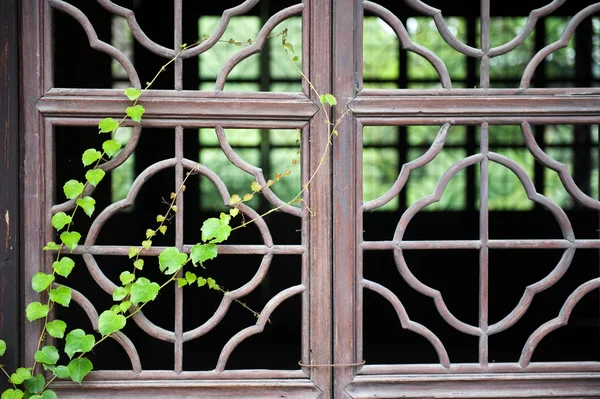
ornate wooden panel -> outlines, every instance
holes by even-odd
[[[582,181],[576,182],[576,167],[559,158],[557,151],[549,148],[561,125],[574,125],[573,143],[588,137],[591,127],[599,122],[599,91],[589,82],[566,88],[552,88],[543,71],[560,50],[570,45],[581,70],[591,72],[592,59],[581,54],[592,49],[575,41],[587,42],[592,35],[587,29],[600,9],[600,3],[551,1],[528,5],[518,28],[506,42],[498,42],[500,15],[516,15],[498,2],[483,0],[459,10],[448,3],[406,0],[404,5],[381,1],[337,1],[341,21],[356,20],[353,28],[344,23],[334,24],[334,93],[343,99],[338,116],[347,105],[354,113],[339,130],[353,133],[341,135],[334,152],[334,323],[335,363],[366,365],[335,368],[335,397],[429,398],[474,397],[596,397],[600,396],[597,291],[600,283],[596,253],[584,248],[598,248],[597,221],[598,199]],[[386,80],[386,89],[363,88],[363,66],[371,65],[370,77],[386,64],[361,57],[363,31],[375,19],[382,33],[370,45],[383,45],[385,38],[395,36],[400,48],[386,47],[388,63],[400,63],[401,76]],[[496,180],[505,173],[520,187],[527,209],[539,209],[539,218],[502,212],[494,196],[509,183]],[[570,315],[588,295],[588,317],[594,320],[590,335],[572,333],[552,342],[564,349],[541,344],[568,323]],[[518,78],[498,80],[501,57],[524,47],[535,31],[541,37],[535,51],[527,55]],[[543,25],[564,4],[574,7],[558,38],[543,37]],[[548,260],[541,253],[557,249],[551,264],[519,289],[519,278]],[[431,88],[409,88],[411,75],[418,85],[425,85],[410,68],[411,63],[432,72]],[[555,177],[573,205],[558,199],[543,186]],[[517,140],[509,148],[498,143],[510,133]],[[383,177],[384,162],[392,163],[393,177]],[[551,231],[541,227],[543,218],[555,221]],[[579,358],[566,341],[579,344]],[[366,179],[382,178],[380,189]],[[418,35],[423,29],[438,42]],[[587,231],[578,218],[587,214]],[[451,194],[459,193],[461,198],[449,204]],[[461,68],[449,68],[449,63],[464,62]],[[597,144],[590,144],[585,151],[597,152]],[[371,154],[380,154],[380,163],[372,161]],[[436,170],[431,185],[424,179]],[[532,230],[530,223],[539,223],[540,229]],[[513,340],[506,348],[501,339]],[[365,86],[383,85],[380,80]],[[452,184],[462,187],[451,193]],[[503,209],[514,209],[508,202]]]
[[[128,104],[117,85],[140,86],[187,41],[197,38],[200,9],[209,9],[213,28],[207,41],[184,54],[142,100],[146,110],[143,126],[134,126],[121,154],[101,166],[110,175],[135,157],[135,178],[123,198],[113,199],[108,191],[96,192],[104,201],[98,214],[89,222],[85,242],[75,250],[80,276],[75,299],[87,328],[95,327],[97,314],[115,287],[115,270],[136,240],[118,229],[127,220],[126,207],[155,216],[152,201],[180,184],[188,170],[199,169],[198,183],[190,183],[166,243],[148,253],[154,257],[168,244],[187,252],[194,243],[190,220],[209,212],[197,207],[206,186],[227,204],[232,189],[223,169],[202,160],[203,149],[221,151],[228,166],[261,182],[268,180],[269,151],[250,162],[228,131],[257,129],[263,140],[275,131],[302,130],[302,182],[316,169],[328,141],[325,119],[308,87],[284,76],[279,83],[292,85],[292,92],[269,92],[272,75],[251,75],[253,55],[261,54],[260,70],[269,69],[269,33],[289,19],[301,17],[302,69],[320,91],[337,96],[336,117],[343,117],[331,152],[304,198],[311,208],[286,206],[281,213],[242,233],[241,239],[219,248],[221,255],[248,260],[248,269],[229,273],[240,284],[200,316],[187,291],[177,290],[160,297],[154,310],[138,314],[133,323],[106,348],[120,360],[102,363],[82,386],[60,382],[56,389],[64,398],[105,398],[118,392],[130,398],[199,397],[399,397],[430,398],[600,397],[598,231],[597,127],[600,123],[599,3],[562,0],[508,3],[486,0],[461,2],[332,0],[278,1],[246,0],[215,5],[179,0],[153,5],[132,1],[30,0],[22,3],[23,202],[24,282],[51,264],[39,249],[52,238],[51,214],[74,207],[55,193],[66,171],[79,170],[64,150],[92,142],[99,117],[117,117]],[[255,41],[228,54],[213,74],[206,74],[202,56],[223,41],[234,20],[251,16],[259,18]],[[254,339],[272,330],[299,343],[292,367],[271,366]],[[242,326],[229,322],[237,300],[253,295],[261,298],[259,319]],[[114,19],[128,28],[133,49],[125,50],[109,39]],[[31,357],[40,325],[26,323],[23,333],[24,355]],[[284,309],[299,320],[297,331],[278,331],[275,316]],[[241,210],[251,219],[261,206],[285,203],[275,189],[266,191],[262,204]],[[38,298],[27,283],[23,283],[24,302]],[[374,41],[365,40],[372,26],[385,32]],[[301,230],[296,241],[287,240],[286,230]],[[213,362],[187,360],[212,354]],[[297,272],[276,275],[281,266]],[[521,18],[504,27],[504,17]],[[519,190],[497,199],[510,186]],[[300,307],[284,307],[297,298]],[[377,45],[383,54],[372,61]],[[212,333],[223,339],[205,342]],[[275,290],[277,280],[289,285]],[[391,64],[397,72],[384,75]]]
[[[179,288],[163,294],[151,310],[137,313],[124,331],[114,335],[114,343],[107,342],[105,353],[111,353],[81,385],[60,381],[52,388],[63,398],[124,396],[146,398],[185,397],[316,397],[331,389],[330,371],[298,365],[330,363],[330,259],[329,255],[330,179],[328,162],[314,182],[320,189],[307,192],[304,200],[320,213],[314,218],[306,206],[287,205],[275,189],[266,188],[262,207],[281,207],[279,214],[258,222],[241,233],[241,239],[218,247],[225,259],[219,268],[236,266],[251,269],[230,272],[237,288],[226,290],[219,301],[199,299]],[[132,126],[122,152],[99,167],[114,178],[117,169],[132,162],[136,164],[135,177],[123,198],[117,200],[99,187],[95,195],[105,199],[89,222],[81,244],[73,252],[80,275],[71,279],[76,310],[63,315],[68,324],[97,329],[98,317],[115,289],[114,274],[137,239],[132,237],[141,226],[130,225],[130,233],[123,234],[128,207],[139,215],[149,204],[149,192],[156,193],[158,201],[181,183],[190,170],[203,184],[190,182],[186,198],[177,199],[178,211],[166,240],[148,252],[149,260],[170,244],[188,253],[198,233],[190,233],[191,224],[207,212],[197,210],[198,188],[214,190],[222,208],[227,209],[232,191],[218,166],[198,159],[198,133],[217,139],[211,148],[220,150],[229,166],[265,184],[270,177],[261,167],[247,160],[229,139],[229,131],[259,130],[263,136],[297,134],[314,139],[300,141],[301,169],[292,171],[306,181],[318,165],[315,154],[322,153],[327,141],[319,138],[327,127],[305,84],[295,92],[225,92],[228,77],[238,64],[269,47],[276,27],[293,16],[302,21],[303,33],[293,39],[297,49],[302,45],[303,70],[324,92],[329,90],[328,60],[310,55],[328,51],[326,41],[312,41],[309,37],[329,36],[330,10],[317,2],[260,5],[258,0],[248,0],[232,6],[212,5],[210,15],[219,22],[200,45],[185,51],[155,86],[166,90],[151,90],[144,95],[144,124]],[[50,268],[50,257],[40,252],[44,242],[54,239],[49,219],[57,212],[73,210],[75,202],[62,199],[59,187],[67,174],[81,171],[68,153],[93,142],[98,118],[121,116],[128,102],[104,75],[110,64],[124,84],[140,88],[151,77],[140,53],[151,63],[163,64],[175,56],[184,40],[195,41],[203,5],[177,0],[167,7],[135,2],[46,0],[23,2],[24,45],[25,155],[25,282],[37,271]],[[250,44],[234,48],[233,54],[223,63],[210,91],[183,90],[187,77],[197,74],[199,56],[230,40],[223,36],[234,19],[262,17],[260,29]],[[291,298],[297,306],[284,308],[295,332],[280,327],[276,343],[297,339],[297,352],[277,355],[277,347],[262,346],[272,354],[263,358],[252,345],[237,351],[239,344],[275,325],[274,313]],[[263,298],[258,318],[245,312],[246,325],[230,332],[232,313],[239,315],[240,302],[250,294]],[[130,31],[136,55],[107,38],[114,20]],[[27,323],[24,333],[25,358],[31,357],[40,325]],[[258,218],[260,210],[241,204],[240,210],[246,220]],[[221,341],[214,363],[206,369],[204,357],[216,351],[213,343]],[[166,26],[173,26],[171,45],[155,38],[165,33]],[[282,369],[265,364],[264,360],[278,360],[277,356],[287,356]],[[236,350],[247,367],[227,365]],[[26,303],[38,297],[28,284],[24,284]],[[296,243],[282,242],[281,230],[295,236]],[[148,19],[159,17],[165,26],[149,25]],[[275,281],[292,284],[275,291]],[[83,58],[75,54],[79,45],[86,54]],[[215,336],[216,341],[202,341],[207,334]],[[202,308],[215,305],[207,316]],[[287,63],[282,47],[280,59]]]

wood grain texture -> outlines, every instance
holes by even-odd
[[[19,249],[19,207],[20,193],[19,170],[19,102],[18,85],[19,79],[18,56],[18,16],[16,0],[8,0],[0,2],[0,190],[0,338],[7,342],[8,348],[1,362],[10,370],[14,370],[18,361],[19,349]],[[6,379],[3,374],[0,378],[0,389],[7,387]]]

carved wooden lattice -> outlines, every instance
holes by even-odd
[[[151,91],[144,96],[145,116],[144,127],[135,126],[129,143],[118,156],[100,167],[109,173],[130,158],[145,128],[161,127],[174,130],[175,156],[155,163],[138,175],[126,199],[106,207],[94,220],[84,243],[78,248],[93,279],[108,297],[115,287],[98,266],[97,259],[105,255],[126,256],[130,245],[97,245],[96,238],[112,215],[135,201],[140,188],[162,169],[175,169],[174,187],[180,184],[187,170],[197,169],[212,182],[227,205],[230,192],[215,169],[184,157],[184,128],[214,128],[229,162],[264,183],[269,177],[239,157],[223,133],[226,128],[303,129],[303,179],[315,170],[328,138],[322,116],[305,84],[302,93],[230,93],[223,90],[232,69],[246,58],[263,50],[269,33],[282,21],[301,14],[303,22],[303,70],[321,92],[331,92],[338,98],[337,116],[350,109],[340,126],[332,153],[305,198],[317,214],[311,218],[305,208],[286,207],[282,210],[301,220],[302,238],[300,245],[278,245],[267,222],[259,221],[260,245],[222,245],[221,254],[262,255],[262,262],[256,275],[242,287],[227,294],[212,319],[184,332],[181,305],[184,291],[176,290],[174,328],[158,327],[148,315],[136,314],[134,322],[149,335],[175,345],[175,360],[172,370],[143,370],[135,345],[122,333],[114,337],[130,356],[131,371],[98,371],[80,388],[63,382],[57,385],[62,397],[107,397],[119,388],[128,397],[160,398],[167,397],[375,397],[597,397],[600,391],[599,362],[531,362],[536,345],[565,322],[580,299],[598,288],[600,279],[592,279],[573,291],[557,317],[540,326],[526,341],[520,358],[511,363],[490,363],[488,338],[513,327],[526,313],[536,296],[561,281],[578,249],[600,249],[599,239],[578,239],[567,212],[539,191],[525,169],[511,158],[489,149],[489,132],[494,126],[519,125],[527,151],[546,169],[556,171],[568,194],[586,209],[599,210],[600,203],[577,187],[567,166],[549,156],[531,128],[543,124],[599,124],[600,90],[592,87],[557,89],[534,87],[535,74],[545,58],[568,44],[582,21],[600,11],[600,4],[556,0],[529,12],[527,22],[512,40],[495,48],[490,45],[490,0],[480,0],[481,45],[463,43],[452,33],[442,12],[419,0],[405,0],[413,15],[431,18],[444,41],[458,53],[480,62],[479,83],[475,89],[453,87],[453,79],[441,57],[411,38],[403,22],[406,17],[391,12],[392,3],[348,0],[306,0],[267,17],[255,43],[238,51],[222,68],[212,92],[183,91],[184,62],[214,47],[233,17],[245,15],[262,2],[246,0],[222,13],[220,24],[207,42],[185,52],[174,65],[173,91]],[[55,11],[71,16],[85,31],[90,47],[117,60],[135,88],[144,80],[124,53],[99,38],[88,16],[70,2],[59,0],[23,2],[23,27],[38,27],[23,32],[25,149],[25,280],[44,268],[39,249],[52,237],[49,222],[52,213],[72,209],[74,204],[53,199],[53,130],[58,126],[95,126],[100,117],[121,115],[127,103],[118,90],[54,88],[51,19]],[[296,284],[269,299],[257,324],[240,331],[228,341],[212,371],[182,371],[183,343],[200,338],[220,323],[235,299],[252,292],[268,275],[272,258],[283,255],[302,255],[302,272]],[[393,29],[403,49],[423,57],[438,72],[440,89],[362,90],[362,21],[365,12],[379,17]],[[362,201],[362,128],[368,126],[440,125],[439,133],[425,154],[400,166],[395,184],[380,198]],[[547,209],[560,227],[562,237],[551,239],[491,239],[489,235],[488,170],[491,163],[503,166],[516,175],[531,201]],[[298,357],[304,365],[296,370],[227,370],[227,360],[241,341],[262,331],[270,314],[282,303],[293,296],[302,296],[302,350]],[[452,314],[439,291],[416,278],[405,252],[458,249],[479,252],[479,323],[467,323]],[[479,237],[471,240],[407,240],[404,235],[411,221],[430,204],[439,201],[452,178],[468,167],[479,167]],[[439,364],[373,364],[363,357],[363,291],[374,291],[392,305],[403,328],[423,336],[435,350]],[[526,289],[518,305],[499,322],[488,322],[489,250],[524,248],[563,250],[563,256],[550,274]],[[435,190],[396,215],[397,230],[386,240],[364,240],[362,230],[367,216],[406,190],[411,174],[433,162],[448,146],[447,139],[455,126],[479,126],[480,141],[474,152],[445,170]],[[410,320],[411,304],[401,302],[398,294],[386,287],[386,282],[363,279],[363,257],[370,251],[391,252],[398,274],[414,291],[431,298],[443,320],[455,330],[479,339],[478,363],[453,362],[446,343],[426,325]],[[502,89],[491,88],[490,61],[513,51],[528,39],[540,21],[566,6],[577,9],[558,41],[551,43],[531,57],[518,85]],[[182,0],[174,0],[174,41],[171,47],[155,43],[142,29],[133,11],[108,0],[97,0],[97,5],[113,15],[125,18],[134,38],[143,49],[165,60],[175,55],[183,41]],[[175,246],[190,251],[182,227],[186,212],[181,198],[175,224]],[[74,298],[95,325],[97,312],[82,289]],[[283,202],[267,188],[264,196],[273,207]],[[25,338],[36,336],[37,326],[25,324]],[[25,355],[35,353],[34,342],[26,338]],[[257,215],[255,210],[243,206],[242,211],[249,219]],[[25,301],[37,298],[27,286]],[[154,247],[148,254],[156,257],[162,248]]]

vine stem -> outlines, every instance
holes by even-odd
[[[14,389],[17,389],[16,385],[11,381],[11,377],[10,376],[7,372],[3,366],[4,365],[0,365],[0,369],[6,376],[9,382],[13,385]]]

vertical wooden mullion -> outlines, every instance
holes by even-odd
[[[352,114],[347,113],[338,127],[339,135],[335,140],[333,150],[333,188],[334,192],[333,221],[333,259],[334,325],[333,329],[334,357],[334,398],[350,398],[344,389],[352,380],[358,368],[346,365],[359,362],[356,340],[359,323],[356,313],[357,279],[357,221],[360,208],[357,196],[357,184],[361,184],[357,177],[356,167],[360,149],[357,147],[358,127]],[[333,93],[337,100],[334,119],[340,118],[356,95],[361,86],[362,78],[362,31],[363,9],[362,2],[355,0],[334,0],[333,61]]]
[[[323,164],[311,184],[319,189],[308,191],[309,204],[316,213],[310,220],[309,248],[310,266],[310,312],[311,318],[310,335],[310,365],[326,365],[332,363],[332,300],[331,295],[332,273],[332,234],[331,230],[332,196],[331,152],[329,152]],[[305,2],[303,59],[307,62],[302,66],[312,83],[321,93],[331,93],[331,56],[332,9],[330,0],[306,0]],[[311,175],[319,166],[320,160],[328,143],[328,127],[322,110],[312,118],[309,127],[309,134],[305,139],[309,140],[310,161],[309,174]],[[332,398],[332,369],[326,366],[305,368],[314,384],[323,392],[322,398]],[[319,98],[304,85],[304,91],[315,103],[319,104]]]
[[[23,306],[40,299],[40,295],[35,292],[28,283],[35,272],[43,269],[43,262],[45,258],[41,249],[45,244],[45,232],[50,231],[46,228],[45,213],[45,203],[46,197],[44,181],[46,169],[44,151],[44,137],[52,132],[46,132],[43,118],[35,106],[36,101],[43,95],[45,85],[50,83],[45,81],[44,64],[51,60],[51,54],[46,54],[45,50],[49,49],[49,43],[44,43],[44,33],[51,22],[50,17],[49,4],[35,0],[27,0],[22,2],[20,23],[21,31],[21,44],[20,48],[21,72],[20,90],[22,107],[20,133],[22,137],[23,186],[22,225],[23,249],[21,283]],[[22,343],[20,364],[25,364],[25,359],[29,363],[35,352],[37,345],[36,339],[24,339]],[[22,331],[22,338],[39,336],[42,322],[29,323],[21,315]]]
[[[9,371],[17,367],[19,356],[19,318],[20,312],[19,289],[20,249],[20,218],[19,143],[19,97],[18,88],[19,76],[18,53],[18,6],[16,0],[0,1],[0,163],[0,175],[2,179],[0,186],[0,338],[7,343],[8,349],[1,361]],[[0,392],[9,385],[4,376],[0,375]]]

